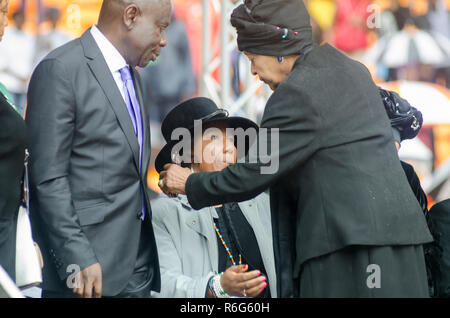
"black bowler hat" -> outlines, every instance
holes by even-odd
[[[231,128],[241,128],[245,130],[249,128],[255,128],[258,132],[258,125],[249,119],[235,116],[229,118],[227,110],[219,109],[215,103],[211,99],[203,97],[198,97],[187,100],[170,111],[163,121],[161,127],[162,134],[167,143],[158,154],[155,161],[155,167],[157,172],[161,172],[165,164],[174,163],[171,156],[172,148],[181,140],[171,140],[171,136],[173,131],[178,128],[186,128],[193,134],[195,121],[200,120],[202,124],[225,122]],[[250,146],[246,143],[246,154]]]

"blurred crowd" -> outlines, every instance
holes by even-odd
[[[450,0],[304,0],[311,14],[315,43],[327,42],[368,66],[377,81],[407,80],[433,82],[450,88],[449,72],[450,40]],[[36,18],[27,17],[25,8],[19,5],[15,6],[16,10],[10,13],[10,24],[5,35],[6,41],[0,44],[0,80],[12,94],[17,105],[22,108],[22,114],[26,103],[25,93],[30,75],[37,64],[48,52],[70,40],[75,35],[66,22],[61,24],[61,17],[67,18],[66,7],[45,7],[47,1],[40,1],[42,7],[37,27],[24,28],[25,22]],[[152,95],[153,104],[159,105],[151,115],[152,120],[161,121],[173,103],[197,95],[197,82],[200,75],[201,46],[201,0],[174,0],[176,21],[169,29],[168,44],[166,51],[171,51],[170,55],[179,59],[169,58],[180,62],[180,72],[169,72],[173,64],[162,61],[159,70],[149,71],[153,75],[145,78],[167,74],[178,77],[177,81],[186,85],[174,85],[161,96]],[[399,60],[401,55],[404,60],[393,67],[383,62],[381,57],[368,54],[373,47],[384,38],[392,37],[406,30],[412,39],[412,44],[405,40],[395,41],[395,45],[383,42],[383,54],[392,55],[388,50],[394,50]],[[211,56],[219,56],[220,10],[215,3],[221,1],[213,1],[210,8],[211,22]],[[426,55],[433,54],[432,49],[433,43],[448,58],[428,61]],[[83,19],[89,18],[86,4],[79,0]],[[12,48],[21,47],[20,54],[15,53],[13,60],[11,56]],[[425,35],[421,32],[416,36],[413,30],[426,31]],[[91,26],[96,20],[82,23]],[[239,83],[233,83],[233,87],[239,87]],[[86,14],[82,11],[86,5]],[[85,30],[79,30],[77,36]],[[168,68],[168,72],[160,70]]]
[[[202,31],[201,0],[173,0],[176,6],[172,16],[169,1],[145,4],[146,11],[141,16],[136,4],[131,4],[122,8],[111,5],[112,2],[104,2],[100,14],[98,26],[93,26],[87,36],[64,47],[37,67],[40,62],[50,52],[68,42],[75,37],[65,28],[61,20],[66,19],[61,7],[40,7],[39,13],[44,13],[31,31],[26,24],[31,15],[26,9],[26,1],[9,13],[10,23],[0,44],[0,90],[5,112],[22,125],[23,136],[15,136],[19,129],[9,129],[4,141],[14,141],[14,137],[21,137],[21,147],[26,148],[25,125],[21,117],[26,117],[26,128],[29,129],[31,161],[33,208],[38,214],[31,214],[36,232],[46,233],[53,241],[46,243],[44,238],[39,238],[41,246],[45,245],[44,259],[53,260],[54,268],[47,267],[47,283],[54,279],[55,286],[47,287],[45,298],[64,295],[70,297],[74,294],[85,297],[92,297],[89,282],[83,295],[82,288],[76,287],[71,291],[59,283],[65,281],[52,276],[63,266],[60,257],[65,257],[70,251],[76,264],[83,263],[83,273],[87,282],[95,281],[96,296],[102,295],[102,267],[100,267],[100,258],[97,260],[93,252],[90,256],[91,242],[99,243],[95,248],[99,256],[102,252],[115,254],[103,248],[104,242],[110,242],[109,235],[120,235],[110,230],[113,220],[119,230],[119,219],[114,211],[124,211],[125,204],[130,211],[127,226],[121,226],[120,229],[136,235],[126,242],[136,247],[136,262],[129,267],[136,280],[132,279],[120,293],[120,295],[134,294],[139,297],[139,293],[144,291],[134,284],[145,280],[159,289],[159,273],[155,245],[149,248],[145,244],[154,243],[153,232],[146,232],[151,219],[150,201],[154,192],[147,196],[145,177],[149,180],[148,169],[155,180],[147,185],[156,192],[155,188],[164,188],[168,173],[155,164],[160,175],[151,167],[155,161],[151,156],[171,149],[166,145],[162,149],[158,140],[150,140],[149,130],[154,137],[168,123],[175,126],[177,117],[191,123],[196,117],[188,117],[203,109],[204,113],[199,116],[205,122],[221,113],[228,118],[228,112],[221,109],[230,105],[215,105],[214,100],[194,99],[194,103],[190,98],[199,94],[198,83],[201,75],[199,60],[201,61],[200,37]],[[433,154],[430,157],[411,157],[413,159],[431,161],[430,169],[423,169],[417,164],[417,176],[413,167],[403,162],[401,167],[392,165],[391,169],[384,171],[385,165],[376,159],[382,151],[386,155],[378,157],[392,164],[397,153],[390,143],[391,131],[384,131],[385,126],[380,119],[385,117],[384,112],[378,108],[379,113],[372,111],[371,105],[380,104],[378,92],[365,67],[348,58],[330,46],[326,45],[316,48],[311,41],[309,19],[302,1],[286,0],[285,3],[302,9],[286,12],[297,17],[291,21],[302,22],[304,25],[293,25],[291,35],[299,46],[307,40],[307,45],[295,51],[296,54],[282,52],[277,49],[274,53],[281,56],[261,55],[240,48],[246,55],[236,49],[230,53],[232,78],[232,94],[234,99],[241,97],[247,87],[242,83],[250,78],[248,70],[252,70],[253,75],[258,74],[264,83],[276,83],[275,86],[269,86],[275,91],[284,81],[293,81],[297,77],[288,78],[285,69],[305,78],[295,84],[298,89],[290,94],[274,94],[280,105],[288,105],[277,109],[278,112],[269,127],[286,127],[285,131],[303,132],[302,122],[317,123],[316,113],[329,114],[331,133],[323,133],[323,135],[314,135],[310,132],[298,133],[298,142],[301,136],[310,134],[310,140],[339,140],[339,146],[325,144],[316,147],[314,142],[309,143],[311,147],[295,148],[297,139],[290,143],[283,141],[284,148],[279,152],[293,157],[286,156],[280,161],[284,170],[276,178],[282,176],[282,173],[292,173],[301,177],[293,190],[306,189],[305,185],[311,186],[311,195],[297,194],[299,199],[305,200],[307,207],[319,206],[318,211],[325,211],[323,202],[339,202],[338,194],[334,199],[332,195],[323,200],[321,187],[315,188],[308,183],[311,180],[323,180],[315,183],[322,185],[329,182],[329,187],[336,189],[335,185],[345,185],[348,180],[358,180],[348,188],[349,197],[354,197],[356,203],[367,191],[356,191],[366,184],[365,178],[371,179],[370,195],[366,203],[378,202],[366,210],[386,212],[387,220],[397,208],[395,205],[400,194],[411,207],[399,205],[398,210],[422,212],[428,216],[428,207],[450,196],[450,88],[449,71],[450,70],[450,0],[303,0],[311,15],[315,44],[329,43],[350,57],[367,65],[380,91],[396,138],[398,134],[397,151],[400,149],[400,159],[402,156],[401,142],[406,139],[415,140]],[[238,220],[236,223],[245,224],[237,232],[232,226],[218,224],[210,228],[214,241],[224,245],[223,256],[219,256],[220,271],[237,264],[220,233],[229,226],[229,245],[236,243],[233,249],[242,252],[241,250],[256,251],[255,245],[242,249],[239,245],[238,233],[248,231],[248,225]],[[287,42],[279,39],[285,39],[289,29],[282,26],[286,33],[281,37],[279,23],[285,19],[273,21],[273,25],[265,20],[263,23],[253,18],[248,7],[240,6],[242,14],[235,16],[236,21],[253,25],[255,34],[259,34],[260,28],[271,28],[270,32],[278,37],[277,48],[284,48]],[[430,243],[432,238],[426,230],[423,220],[418,223],[406,223],[397,226],[404,230],[404,243],[389,242],[392,246]],[[220,57],[220,0],[211,0],[211,57]],[[320,78],[315,79],[320,84],[309,88],[302,85],[315,75],[297,67],[308,54],[319,57],[315,60],[330,68],[321,68]],[[198,291],[200,296],[217,297],[223,295],[216,282],[221,280],[220,275],[210,276],[207,281],[202,281]],[[145,51],[156,36],[144,29],[154,21],[159,21],[159,43],[151,52],[155,57],[145,59],[149,51]],[[262,253],[255,258],[257,266],[250,266],[252,270],[263,267],[261,272],[274,282],[275,278],[270,278],[270,263],[264,262]],[[272,186],[274,190],[279,185],[290,187],[289,180],[261,178],[261,191],[263,187]],[[322,85],[329,85],[331,94],[325,101],[315,97],[313,103],[308,98],[299,99],[304,90],[317,97],[323,95]],[[329,158],[339,158],[330,160],[328,171],[336,171],[344,167],[341,174],[331,177],[326,173],[327,169],[310,169],[315,173],[308,174],[309,163],[312,168],[317,163],[327,167]],[[19,187],[17,185],[15,195],[28,205],[27,171],[25,173],[24,186],[18,193]],[[84,237],[84,231],[78,229],[94,226],[98,229],[104,224],[109,224],[105,235],[98,235],[101,232],[91,227],[92,239]],[[81,239],[72,246],[65,246],[59,250],[61,237],[77,237],[82,232]],[[139,17],[149,18],[145,23],[135,24],[135,28],[117,28],[122,18],[131,25]],[[242,209],[230,204],[216,211],[222,219],[227,218],[228,212]],[[138,142],[132,145],[131,153],[123,150],[128,149],[127,142],[122,142],[122,131],[128,122],[130,130],[123,137]],[[355,153],[362,165],[356,169],[351,165],[346,166],[348,154]],[[105,295],[118,295],[118,288],[105,279]],[[154,204],[156,219],[161,212],[165,221],[169,212],[164,210],[167,204],[163,202],[164,207]],[[190,106],[175,117],[171,118],[170,112],[178,104]],[[173,255],[163,253],[176,250],[174,247],[160,248],[164,257],[173,265]],[[123,65],[111,68],[108,62],[114,61],[114,53],[119,53]],[[293,118],[300,123],[298,127],[291,127],[277,118]],[[341,125],[354,132],[367,129],[367,134],[348,135],[340,130]],[[404,180],[404,171],[422,210],[420,211]],[[114,277],[108,258],[102,265],[105,269],[105,277]],[[229,295],[253,296],[248,286]],[[312,260],[335,252],[346,246],[337,246],[335,250],[324,250],[323,255],[310,255]],[[272,69],[252,58],[269,56]],[[128,113],[123,114],[124,108],[116,107],[115,101],[121,97],[117,93],[121,93]],[[241,181],[257,184],[258,181],[249,173]],[[194,171],[194,165],[189,166],[191,172],[219,172],[201,167]],[[44,227],[35,226],[34,223],[54,226],[52,229],[57,235],[51,237],[52,232]],[[90,64],[95,57],[103,53],[102,64]],[[342,209],[344,217],[347,210],[352,213],[364,210],[355,207]],[[376,246],[386,245],[375,236],[371,244]],[[409,238],[409,231],[424,235],[413,240]],[[168,235],[160,229],[156,231],[157,240]],[[124,255],[132,250],[123,245],[118,253]],[[406,127],[414,131],[407,139],[400,136],[405,135]],[[264,280],[258,281],[261,293],[267,285]],[[226,148],[234,148],[233,141],[228,140],[229,145],[218,152],[227,152]],[[168,191],[169,188],[163,190],[171,197],[175,193],[183,194],[184,192]],[[266,17],[273,18],[281,8],[270,12]],[[329,263],[323,263],[332,268],[332,264],[341,262],[330,258]],[[11,162],[20,164],[22,174],[22,161],[11,157]],[[422,268],[422,287],[425,286],[425,268]],[[417,271],[413,269],[404,276],[414,277]],[[241,44],[253,40],[241,35]],[[122,186],[130,188],[129,192],[115,190]],[[235,187],[221,189],[225,193],[235,191]],[[281,210],[292,208],[287,200]],[[275,289],[262,296],[276,296]],[[356,236],[366,237],[366,231],[359,231]],[[365,90],[364,83],[369,82],[372,90]],[[283,202],[284,198],[275,196],[274,202]],[[419,177],[426,182],[422,192]],[[162,228],[169,228],[171,224],[156,224]],[[176,162],[173,156],[162,163]],[[102,105],[112,104],[113,112]],[[261,243],[261,246],[272,246],[272,242]],[[234,253],[241,265],[241,254]],[[0,116],[8,124],[13,120]],[[40,219],[55,220],[55,222],[41,222]],[[172,239],[160,242],[159,245],[174,241]],[[261,202],[268,212],[269,204]],[[205,201],[204,207],[215,205]],[[418,251],[417,256],[422,259],[422,250]],[[143,263],[151,259],[151,267]],[[218,80],[217,72],[210,76]],[[351,279],[337,279],[336,281],[351,281]],[[321,134],[324,127],[316,127]],[[161,4],[161,10],[152,10]],[[104,125],[95,125],[97,119]],[[400,130],[394,124],[402,123]],[[22,158],[22,149],[16,153]],[[305,155],[304,163],[300,161],[302,155]],[[377,195],[383,193],[385,197],[381,199]],[[65,292],[58,295],[57,288]],[[20,117],[10,106],[20,112]],[[371,173],[361,174],[360,171],[369,171]],[[350,225],[352,225],[352,216],[349,214]],[[266,43],[258,45],[266,49]],[[356,112],[368,108],[368,112]],[[107,125],[113,121],[113,129]],[[47,154],[52,160],[44,160]],[[48,210],[43,203],[47,199]],[[317,221],[311,217],[311,225]],[[162,47],[164,52],[157,58]],[[51,128],[44,127],[40,120]],[[292,211],[300,212],[297,206]],[[328,283],[325,278],[323,284],[325,287]],[[257,73],[255,65],[261,67]],[[175,229],[174,232],[183,232],[183,230]],[[55,226],[59,221],[63,226]],[[130,16],[124,13],[129,9]],[[388,87],[392,92],[381,88]],[[252,128],[259,125],[251,123]],[[171,204],[174,200],[166,198]],[[336,105],[345,105],[348,109]],[[289,165],[290,159],[295,165]],[[134,160],[134,166],[128,164]],[[180,242],[186,241],[180,236]],[[311,244],[311,250],[317,249]],[[91,21],[90,26],[98,21]],[[294,172],[290,167],[297,167]],[[196,225],[196,220],[189,224]],[[269,231],[265,228],[260,233]],[[230,0],[237,5],[238,1]],[[334,70],[331,73],[323,70]],[[307,215],[318,215],[306,212]],[[75,194],[65,195],[73,191]],[[0,125],[8,128],[7,124]]]
[[[450,1],[444,0],[306,0],[312,19],[316,43],[327,42],[356,59],[362,61],[373,71],[375,79],[382,81],[403,80],[435,82],[443,86],[450,87],[449,74],[450,34]],[[383,52],[393,49],[396,56],[404,56],[404,61],[394,67],[380,63],[367,56],[370,49],[378,45],[381,40],[391,38],[406,32],[410,37],[411,43],[400,37],[394,39],[401,39],[389,44],[384,42]],[[433,54],[433,43],[437,46],[447,58],[431,63],[427,62],[426,55]]]
[[[12,98],[22,115],[24,115],[28,85],[33,70],[40,60],[51,51],[71,40],[71,37],[62,30],[57,29],[58,22],[60,18],[60,11],[55,8],[49,8],[46,12],[45,18],[43,22],[48,22],[51,26],[48,30],[42,33],[31,34],[24,29],[25,19],[25,13],[22,9],[12,12],[10,25],[5,32],[4,37],[5,41],[0,44],[0,81],[10,93]]]
[[[317,44],[328,42],[351,57],[364,63],[368,68],[377,84],[392,83],[399,80],[416,81],[437,84],[443,88],[450,88],[450,0],[304,0],[311,15],[314,39]],[[95,23],[102,1],[40,1],[39,14],[27,7],[31,1],[12,1],[13,7],[9,14],[10,23],[5,33],[5,39],[0,45],[0,79],[23,116],[26,105],[26,92],[32,71],[41,59],[50,51],[84,32],[86,27]],[[162,141],[159,124],[168,112],[178,103],[199,94],[199,79],[201,75],[201,41],[203,32],[201,0],[173,0],[175,7],[173,21],[167,30],[168,45],[164,49],[165,53],[156,61],[141,70],[145,99],[150,108],[153,145],[160,145]],[[432,170],[450,158],[450,128],[443,126],[425,127],[419,136],[431,151]],[[235,100],[246,90],[248,60],[235,49],[230,55],[232,70],[232,95]],[[210,54],[212,58],[220,57],[220,0],[212,0],[210,4]],[[79,31],[72,29],[74,23],[68,23],[70,6],[76,4],[81,8]],[[255,97],[264,106],[267,92],[260,88]],[[257,119],[263,107],[254,107],[258,110],[240,114]],[[219,68],[212,72],[212,77],[219,82]],[[400,89],[389,87],[401,94]],[[157,176],[152,169],[155,181]]]

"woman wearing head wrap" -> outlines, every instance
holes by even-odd
[[[175,165],[167,165],[161,174],[162,188],[165,192],[186,193],[191,206],[196,209],[224,202],[247,200],[270,187],[270,194],[278,295],[284,297],[427,297],[428,293],[423,244],[432,240],[420,207],[409,186],[397,155],[388,119],[377,88],[366,68],[327,44],[313,48],[309,16],[301,0],[248,0],[233,11],[231,21],[238,33],[238,46],[251,60],[253,73],[269,84],[274,91],[265,108],[260,131],[267,129],[267,146],[273,146],[269,164],[261,156],[259,162],[232,165],[219,172],[193,174],[188,170]],[[269,174],[262,170],[278,159],[278,164]]]

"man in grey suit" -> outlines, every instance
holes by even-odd
[[[43,297],[54,297],[148,297],[151,290],[160,290],[160,276],[157,252],[151,220],[151,211],[146,184],[146,175],[150,158],[150,133],[147,110],[143,103],[141,85],[135,66],[144,67],[158,56],[166,43],[163,30],[169,25],[172,10],[170,0],[104,0],[98,23],[79,38],[51,52],[39,65],[32,76],[28,96],[27,124],[29,128],[31,157],[31,211],[33,231],[44,255]]]

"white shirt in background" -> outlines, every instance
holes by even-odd
[[[35,39],[33,36],[14,27],[6,28],[2,41],[0,43],[0,81],[11,93],[27,93],[28,83],[34,68],[35,46]],[[21,80],[26,78],[26,81]]]

